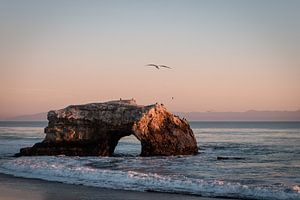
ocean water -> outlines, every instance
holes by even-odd
[[[30,146],[44,138],[43,128],[48,124],[44,122],[0,122],[0,173],[29,178],[37,178],[52,181],[58,181],[71,184],[80,184],[105,188],[145,191],[151,191],[192,194],[201,196],[249,199],[263,199],[267,200],[286,199],[293,200],[300,199],[300,122],[191,122],[191,126],[197,139],[199,150],[199,154],[195,156],[149,157],[138,157],[141,147],[139,141],[133,136],[122,138],[116,148],[114,157],[78,157],[56,156],[23,157],[17,158],[12,157],[20,148]],[[222,157],[228,159],[216,159]]]

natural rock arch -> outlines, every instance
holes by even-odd
[[[142,146],[140,140],[139,140],[135,137],[137,136],[132,135],[121,137],[117,144],[114,151],[113,156],[117,157],[121,156],[129,157],[136,156],[140,156],[141,154]]]
[[[144,106],[137,105],[134,100],[122,100],[118,101],[111,101],[103,103],[94,103],[82,105],[72,105],[60,110],[50,111],[48,114],[49,125],[45,128],[46,137],[41,143],[37,143],[32,147],[21,149],[18,155],[22,156],[43,155],[57,155],[62,154],[72,156],[111,156],[120,139],[125,136],[133,135],[142,143],[141,156],[164,156],[177,155],[196,154],[198,150],[196,140],[193,133],[187,121],[176,116],[167,111],[163,105],[159,104]]]

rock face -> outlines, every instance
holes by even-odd
[[[182,155],[196,154],[198,150],[196,140],[192,131],[187,121],[176,116],[167,111],[163,105],[159,104],[144,106],[137,105],[135,100],[122,100],[118,101],[111,101],[103,103],[94,103],[82,105],[72,105],[60,110],[48,111],[48,125],[45,129],[46,137],[41,143],[37,143],[32,147],[22,148],[16,156],[54,155],[58,155],[62,154],[70,156],[112,156],[115,148],[121,138],[133,134],[141,143],[142,148],[141,152],[141,156],[159,156]]]

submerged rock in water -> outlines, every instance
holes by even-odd
[[[217,156],[217,160],[245,160],[245,158],[239,157],[231,157],[221,156]]]
[[[72,105],[62,109],[48,112],[48,125],[45,129],[46,137],[41,143],[37,143],[32,147],[22,148],[17,156],[53,155],[84,156],[111,156],[121,138],[133,134],[141,143],[142,149],[141,156],[156,156],[187,155],[196,154],[198,151],[196,140],[192,131],[187,121],[171,114],[163,105],[159,104],[144,106],[137,105],[135,100],[119,100],[117,101],[111,101],[103,103],[93,103],[82,105]]]

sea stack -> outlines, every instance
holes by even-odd
[[[93,103],[82,105],[72,105],[62,109],[48,112],[48,125],[45,129],[46,137],[42,142],[38,143],[31,147],[22,148],[16,156],[58,155],[77,156],[112,156],[119,140],[123,137],[133,135],[141,142],[141,156],[161,156],[184,155],[192,155],[198,152],[197,143],[192,130],[186,120],[172,114],[161,104],[156,104],[145,106],[139,105],[133,100],[120,100],[101,103]]]

